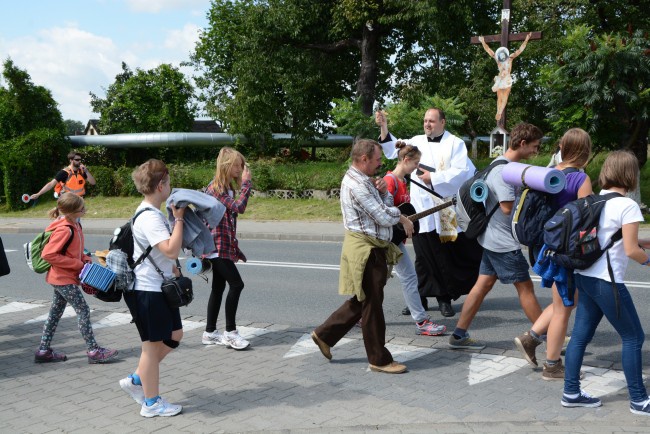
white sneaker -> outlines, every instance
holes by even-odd
[[[163,397],[159,397],[157,401],[152,405],[148,406],[143,402],[140,413],[141,416],[150,418],[151,417],[160,416],[165,417],[174,416],[178,414],[182,411],[182,406],[168,403]]]
[[[233,330],[235,331],[227,332],[227,331],[223,333],[223,338],[225,343],[231,347],[236,350],[242,350],[246,348],[250,345],[249,341],[242,338],[239,334],[237,330]]]
[[[216,330],[210,333],[204,331],[202,337],[202,344],[207,345],[229,345],[224,341],[223,334]]]
[[[119,381],[121,389],[131,396],[138,404],[143,405],[145,397],[142,385],[137,385],[133,383],[131,377],[127,377]]]

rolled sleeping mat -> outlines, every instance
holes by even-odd
[[[488,187],[486,182],[481,179],[476,179],[470,187],[470,196],[473,201],[478,202],[485,202],[488,196]]]
[[[211,271],[211,262],[206,259],[201,259],[193,257],[186,261],[186,269],[188,273],[195,275],[202,274]]]
[[[563,190],[566,183],[566,176],[562,171],[557,169],[544,167],[534,166],[516,162],[510,162],[503,167],[502,175],[504,182],[517,187],[528,187],[534,190],[555,194]]]

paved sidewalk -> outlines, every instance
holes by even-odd
[[[341,222],[279,221],[257,221],[241,219],[238,222],[238,238],[246,239],[290,240],[313,241],[343,241],[344,228]],[[51,220],[45,218],[13,218],[1,217],[0,222],[0,233],[38,233],[44,230]],[[84,218],[82,222],[85,234],[112,234],[114,229],[125,223],[129,219],[102,219]]]
[[[49,305],[46,301],[30,300],[25,311],[6,313],[1,310],[15,300],[0,298],[0,418],[4,432],[188,432],[271,432],[294,433],[331,432],[442,432],[467,433],[540,432],[593,433],[650,431],[650,419],[629,413],[627,393],[618,372],[588,368],[586,382],[592,380],[606,392],[603,407],[596,409],[565,409],[559,403],[563,383],[542,381],[540,371],[534,371],[522,360],[485,351],[479,354],[431,348],[425,339],[388,339],[388,345],[397,359],[405,362],[410,371],[399,376],[369,372],[359,330],[355,328],[333,351],[333,360],[329,362],[320,354],[308,337],[309,328],[298,329],[276,324],[243,323],[239,329],[251,339],[251,349],[239,352],[223,347],[201,345],[203,318],[184,318],[186,332],[181,346],[164,361],[161,370],[161,394],[169,400],[184,405],[183,413],[177,417],[146,419],[139,415],[139,407],[119,388],[118,381],[134,370],[139,356],[139,340],[134,326],[127,323],[127,311],[121,303],[94,310],[91,315],[99,344],[119,349],[119,361],[105,365],[88,365],[75,318],[62,318],[53,343],[54,347],[68,354],[68,361],[54,364],[33,364],[33,351],[38,344],[42,323],[33,318],[47,313]],[[504,371],[497,379],[481,380],[481,371]]]

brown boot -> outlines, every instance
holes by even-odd
[[[536,368],[538,365],[535,353],[536,347],[542,343],[532,337],[528,331],[522,335],[515,338],[514,342],[517,348],[522,354],[528,363]]]

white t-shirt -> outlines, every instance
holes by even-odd
[[[148,207],[154,209],[145,211],[137,217],[133,226],[134,246],[134,253],[133,257],[136,261],[144,250],[138,245],[138,241],[146,249],[149,245],[154,246],[149,255],[143,262],[134,269],[135,275],[135,290],[155,292],[161,292],[161,287],[163,280],[162,276],[155,269],[149,258],[153,258],[157,265],[166,277],[172,277],[172,267],[176,264],[175,260],[170,259],[163,254],[156,246],[162,241],[170,239],[171,235],[171,230],[163,213],[152,205],[143,201],[136,210],[136,213],[140,210]]]
[[[626,197],[618,197],[607,201],[601,214],[599,222],[598,239],[601,246],[606,245],[617,230],[626,224],[644,221],[642,214],[638,205],[633,199]],[[608,250],[614,277],[616,283],[624,283],[624,277],[629,259],[625,253],[622,239],[612,245],[612,247]],[[603,254],[590,268],[583,270],[576,270],[576,273],[586,276],[598,278],[606,281],[611,282],[607,267],[607,255]],[[612,192],[607,190],[603,190],[599,193],[602,195]]]

